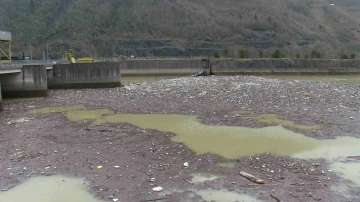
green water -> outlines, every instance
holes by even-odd
[[[33,178],[28,181],[9,190],[5,192],[0,192],[0,201],[5,202],[65,202],[100,202],[100,201],[88,193],[87,186],[83,179],[77,179],[60,176],[52,176],[50,177],[37,177]]]
[[[318,124],[310,125],[306,125],[298,124],[293,121],[280,118],[280,116],[276,114],[262,114],[255,117],[242,117],[242,119],[253,119],[259,122],[264,123],[275,125],[279,125],[288,127],[293,128],[304,130],[316,130],[320,129],[324,127],[324,125]]]
[[[38,109],[34,109],[27,111],[27,113],[36,114],[45,114],[49,113],[64,112],[72,111],[77,110],[81,110],[85,109],[85,105],[81,104],[78,105],[68,106],[49,107],[47,107]]]
[[[228,168],[235,168],[236,164],[236,162],[219,162],[221,163],[216,163],[217,166]]]
[[[198,155],[208,153],[212,153],[231,159],[247,156],[251,156],[263,153],[271,153],[279,155],[290,156],[307,159],[320,158],[325,158],[332,159],[341,156],[346,156],[357,155],[360,147],[360,139],[349,137],[339,137],[332,139],[320,140],[302,135],[283,128],[282,126],[275,126],[259,128],[252,128],[233,126],[221,126],[207,125],[200,122],[196,116],[172,114],[114,114],[110,109],[86,110],[82,110],[84,105],[78,105],[67,107],[50,107],[34,110],[30,110],[29,113],[39,113],[62,112],[71,120],[93,120],[91,126],[101,125],[109,123],[128,123],[143,129],[150,129],[177,134],[171,137],[172,142],[183,143]],[[305,126],[309,128],[315,126]],[[294,123],[290,124],[294,127]]]
[[[222,178],[226,178],[225,177],[224,175],[214,174],[216,173],[204,172],[200,172],[192,174],[192,177],[191,182],[194,183],[204,183],[206,181],[210,181]]]

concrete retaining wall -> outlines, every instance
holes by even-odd
[[[4,74],[0,74],[0,80],[2,87],[2,97],[11,98],[37,97],[42,97],[47,96],[47,84],[46,67],[41,65],[28,65],[23,67],[20,73]]]
[[[48,87],[51,89],[58,89],[81,88],[105,88],[116,87],[121,86],[120,76],[121,78],[120,69],[120,63],[84,63],[82,64],[63,64],[55,65],[52,70],[47,70],[48,80]]]
[[[214,75],[285,75],[318,74],[328,75],[351,74],[360,74],[360,60],[317,60],[295,59],[221,59],[217,60],[211,60],[211,73]]]
[[[193,75],[202,71],[206,69],[208,74],[210,73],[209,64],[207,60],[194,59],[192,60],[181,59],[177,60],[132,60],[124,61],[120,62],[122,76],[180,76],[184,76]]]

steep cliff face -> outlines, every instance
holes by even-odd
[[[3,0],[0,6],[0,30],[12,31],[14,40],[14,51],[16,55],[24,51],[29,53],[29,42],[32,37],[35,55],[38,58],[48,42],[50,56],[55,58],[60,56],[60,43],[62,49],[73,48],[78,56],[90,55],[94,57],[126,55],[134,54],[140,56],[211,55],[216,52],[232,47],[248,49],[254,55],[260,49],[270,52],[277,48],[283,49],[290,57],[300,52],[304,54],[316,49],[322,52],[324,56],[334,57],[343,52],[360,52],[360,21],[359,2],[354,0],[273,0],[267,1],[257,0],[113,0]]]

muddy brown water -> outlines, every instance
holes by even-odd
[[[360,84],[360,75],[280,75],[276,76],[263,76],[264,78],[268,78],[284,80],[296,80],[315,81],[319,81],[334,82],[352,84]]]
[[[35,177],[26,182],[11,189],[7,191],[0,192],[0,201],[3,202],[66,202],[102,202],[94,197],[88,193],[87,186],[83,179],[79,179],[66,177],[62,176],[52,176],[50,177]]]
[[[112,114],[113,112],[108,109],[84,110],[85,105],[74,105],[76,106],[54,107],[49,107],[30,110],[29,113],[40,113],[65,112],[65,116],[69,119],[78,121],[83,120],[93,120],[91,126],[101,125],[109,123],[128,123],[144,129],[152,129],[177,134],[172,137],[172,141],[182,143],[186,145],[198,155],[207,153],[211,153],[219,155],[229,159],[255,155],[263,153],[269,153],[306,159],[324,158],[333,159],[339,157],[357,155],[360,144],[360,139],[349,137],[338,137],[334,139],[329,139],[321,140],[305,136],[302,134],[285,129],[281,126],[275,126],[259,128],[252,128],[233,126],[221,126],[207,125],[200,122],[196,116],[172,114]]]

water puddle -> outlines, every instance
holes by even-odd
[[[242,114],[246,114],[250,112],[247,110],[236,110],[231,112],[228,114],[235,115]]]
[[[337,173],[343,178],[349,180],[355,184],[356,186],[360,187],[360,163],[352,162],[347,163],[339,162],[335,162],[337,163],[333,163],[330,167],[331,170]]]
[[[360,82],[360,75],[281,75],[277,76],[264,76],[262,77],[269,78],[284,80],[297,80],[314,81],[318,81],[335,82],[353,84],[359,84]]]
[[[38,101],[44,99],[44,97],[37,97],[35,98],[19,98],[3,99],[2,102],[3,104],[16,103],[21,102],[34,101]]]
[[[197,183],[203,183],[207,181],[211,181],[222,178],[225,178],[226,176],[218,174],[207,172],[201,172],[193,174],[192,173],[192,177],[191,182],[196,184]]]
[[[302,135],[285,129],[281,126],[274,126],[259,128],[252,128],[233,126],[221,126],[207,125],[200,123],[196,116],[169,114],[123,114],[105,115],[113,112],[107,109],[101,110],[80,111],[84,108],[83,104],[69,107],[53,107],[28,111],[31,113],[68,112],[64,115],[73,114],[77,115],[69,119],[78,121],[82,119],[86,120],[93,119],[92,126],[110,123],[128,123],[144,129],[152,129],[160,131],[173,133],[177,135],[171,137],[174,142],[184,143],[186,145],[198,155],[208,153],[212,153],[231,159],[247,156],[251,156],[263,153],[272,153],[277,155],[290,156],[307,159],[322,158],[326,158],[331,159],[339,157],[357,155],[360,144],[360,139],[349,137],[338,137],[334,139],[320,140]]]
[[[320,129],[324,127],[324,125],[317,124],[313,125],[304,125],[295,123],[294,121],[283,119],[278,115],[276,114],[262,114],[255,117],[244,117],[241,119],[253,119],[259,122],[264,123],[270,124],[274,125],[274,124],[283,126],[293,128],[304,130],[316,130]]]
[[[87,192],[87,186],[82,179],[77,179],[59,176],[52,176],[50,177],[37,177],[33,178],[26,182],[13,188],[8,191],[0,193],[0,201],[7,202],[24,202],[22,201],[31,202],[62,202],[66,201],[73,202],[101,202],[97,199]]]
[[[96,109],[94,110],[72,110],[67,112],[65,116],[70,120],[73,121],[91,120],[95,120],[100,118],[105,115],[109,115],[114,114],[114,111],[113,111],[109,109]]]
[[[51,113],[62,112],[66,112],[76,110],[81,110],[85,109],[85,105],[81,104],[80,105],[68,106],[52,107],[48,107],[37,109],[33,109],[26,112],[34,114],[38,113],[43,114]]]
[[[218,202],[236,202],[234,201],[243,202],[259,202],[261,201],[248,195],[235,193],[236,192],[230,192],[226,190],[218,190],[208,189],[206,190],[193,190],[194,193],[202,197],[205,201],[209,202],[213,201]]]
[[[128,134],[126,133],[120,133],[115,136],[117,137],[121,137],[128,136]]]
[[[360,139],[352,137],[337,137],[334,139],[329,139],[317,140],[319,144],[318,144],[316,148],[307,151],[305,150],[292,155],[293,157],[305,159],[314,159],[323,158],[332,161],[342,158],[345,158],[349,156],[355,156],[359,154],[360,143]]]
[[[236,162],[219,162],[221,163],[216,163],[217,166],[228,168],[235,168],[236,164]]]
[[[334,172],[336,172],[339,176],[352,182],[352,183],[343,182],[335,184],[331,186],[331,190],[349,199],[359,199],[358,191],[360,187],[360,162],[350,162],[346,163],[342,162],[336,162],[330,165],[330,169]]]

